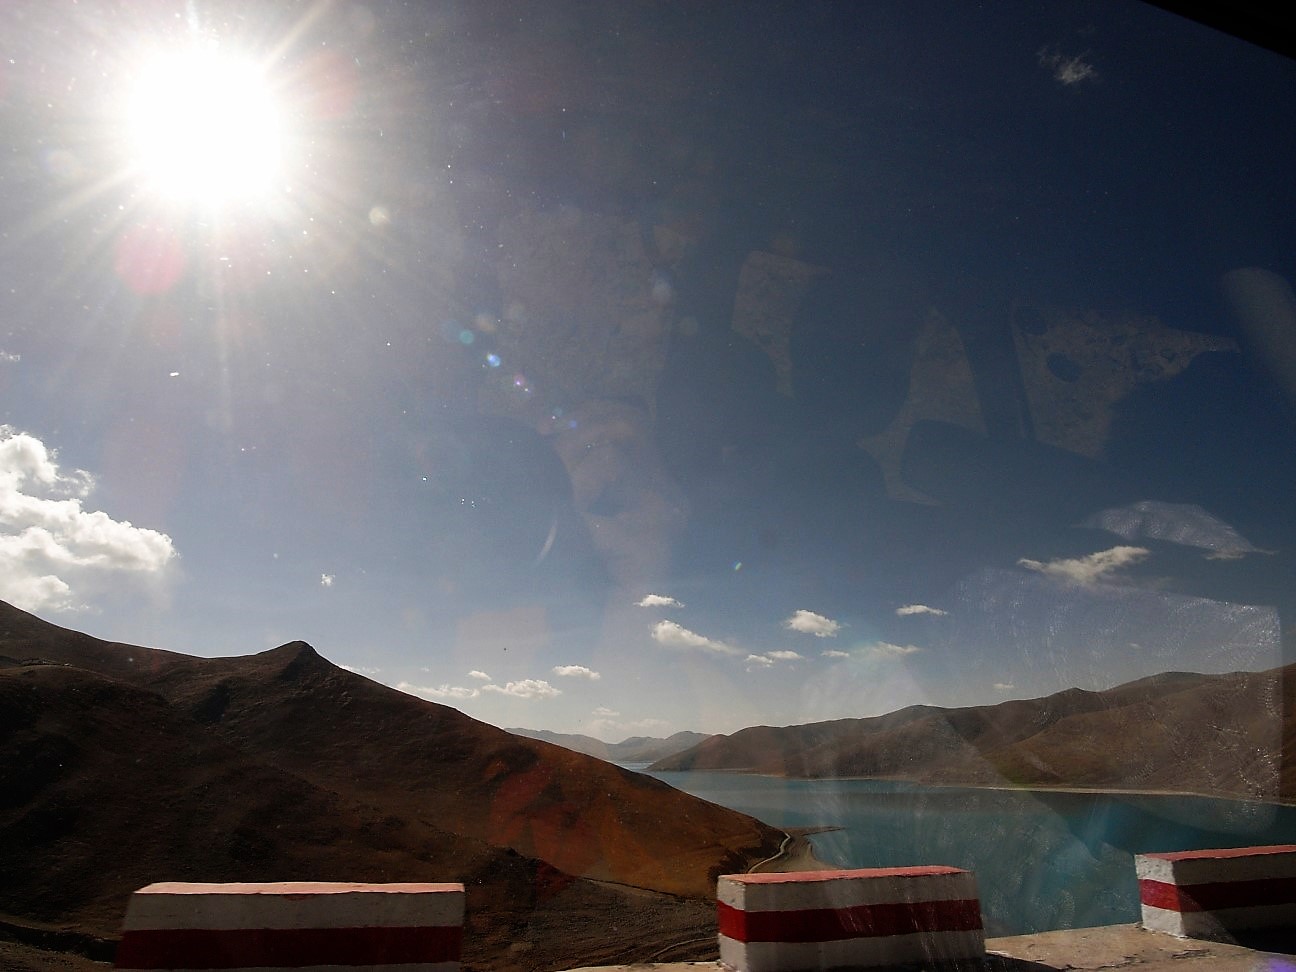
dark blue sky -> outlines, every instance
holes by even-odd
[[[1168,668],[1216,671],[1281,663],[1281,619],[1292,610],[1292,415],[1296,390],[1292,63],[1141,3],[454,4],[286,5],[192,4],[184,18],[168,6],[11,4],[0,16],[0,252],[0,557],[7,600],[98,635],[204,654],[244,654],[303,637],[331,659],[494,722],[619,736],[874,714],[914,702],[970,704],[1113,683]],[[240,107],[232,74],[161,120],[141,117],[139,90],[188,92],[192,78],[149,75],[164,52],[247,67],[266,91]],[[245,142],[261,103],[273,106],[276,129]],[[224,185],[246,167],[261,184]]]

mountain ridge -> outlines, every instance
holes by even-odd
[[[1265,801],[1296,802],[1296,664],[1264,671],[1205,675],[1169,671],[1096,692],[1073,688],[1036,699],[960,708],[918,705],[871,718],[834,720],[787,727],[751,727],[703,741],[693,748],[654,762],[652,771],[725,770],[804,778],[891,778],[930,783],[1030,786],[1081,786],[1179,791]]]
[[[624,763],[651,762],[683,751],[709,738],[709,734],[683,730],[666,737],[633,736],[616,743],[609,743],[587,735],[520,728],[508,728],[508,732],[529,738],[540,740],[611,762]]]

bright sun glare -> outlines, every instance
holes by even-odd
[[[263,71],[254,64],[210,47],[163,54],[144,66],[134,83],[127,106],[127,124],[134,166],[149,189],[173,202],[208,205],[256,201],[275,187],[281,174],[284,132],[281,114]]]

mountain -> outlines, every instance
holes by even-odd
[[[406,695],[332,665],[302,641],[250,656],[209,659],[105,641],[57,627],[0,602],[0,843],[0,925],[12,938],[81,935],[102,951],[116,934],[131,890],[156,880],[255,880],[463,881],[469,890],[465,965],[482,969],[541,969],[620,961],[688,938],[713,922],[714,878],[776,852],[783,833],[608,763],[482,724],[451,708]]]
[[[650,762],[668,757],[697,745],[710,737],[706,734],[687,731],[680,731],[666,738],[652,737],[630,737],[618,743],[608,743],[590,736],[520,728],[509,728],[509,732],[529,738],[542,740],[578,752],[616,763]]]
[[[874,718],[839,720],[781,728],[755,727],[708,739],[688,750],[653,763],[653,770],[730,770],[805,778],[862,777],[982,785],[1073,786],[1178,791],[1267,800],[1296,801],[1296,688],[1296,664],[1268,671],[1210,675],[1166,673],[1098,692],[1071,689],[1042,698],[966,708],[915,706]]]

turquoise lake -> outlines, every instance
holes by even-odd
[[[812,836],[818,857],[841,868],[938,864],[968,868],[976,874],[988,936],[1001,936],[1064,928],[1135,922],[1139,917],[1134,853],[1296,842],[1296,807],[1185,796],[1119,795],[963,788],[862,780],[792,780],[727,773],[663,772],[648,774],[686,792],[751,815],[776,827],[837,826],[841,830]]]

